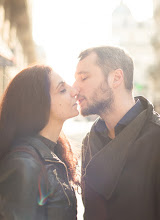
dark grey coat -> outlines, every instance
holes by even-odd
[[[90,132],[84,139],[82,151],[82,181],[83,201],[86,208],[84,216],[85,220],[133,220],[160,220],[160,118],[158,114],[154,112],[153,107],[147,100],[142,97],[138,97],[144,106],[145,110],[142,112],[111,141],[106,145],[101,140],[101,135],[96,133],[96,126],[99,126],[101,120],[99,119],[95,122]]]

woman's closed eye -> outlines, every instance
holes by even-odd
[[[66,91],[65,87],[64,89],[60,90],[60,93],[65,93]]]

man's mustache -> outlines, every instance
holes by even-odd
[[[76,99],[79,100],[86,99],[86,97],[81,95],[77,95]]]

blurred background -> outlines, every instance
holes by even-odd
[[[119,46],[127,50],[132,57],[135,65],[134,80],[134,95],[142,95],[146,97],[154,104],[156,111],[160,113],[160,0],[111,0],[53,0],[0,0],[0,96],[2,95],[11,78],[15,76],[20,70],[29,65],[45,63],[48,64],[70,84],[74,83],[74,74],[77,62],[77,57],[82,50],[92,46],[113,45]],[[73,146],[75,151],[80,152],[81,144],[82,139],[89,130],[96,116],[86,117],[79,116],[67,121],[64,126],[64,131],[70,140]],[[83,208],[79,199],[79,220],[82,219]]]

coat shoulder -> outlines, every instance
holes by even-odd
[[[154,111],[152,116],[151,121],[158,126],[159,126],[160,129],[160,114],[159,114],[155,111]]]

